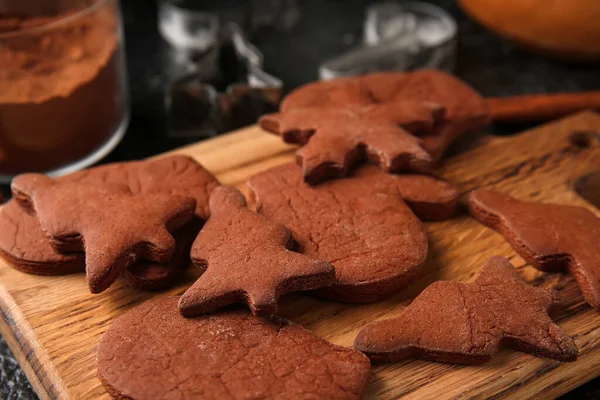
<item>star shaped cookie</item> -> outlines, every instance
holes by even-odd
[[[357,336],[354,346],[376,362],[394,362],[409,358],[416,358],[444,362],[471,364],[486,362],[504,345],[517,350],[562,361],[573,361],[577,358],[578,350],[572,338],[549,318],[548,309],[558,303],[557,292],[528,285],[507,260],[501,257],[494,257],[487,262],[477,280],[469,284],[456,282],[438,281],[427,287],[404,311],[399,317],[375,322],[368,325]]]
[[[276,313],[278,296],[289,292],[314,289],[332,284],[335,280],[335,271],[331,264],[288,250],[293,243],[291,234],[285,227],[247,209],[245,198],[237,189],[230,187],[219,187],[212,192],[210,199],[211,217],[201,231],[193,245],[191,255],[193,263],[206,271],[184,294],[179,301],[179,309],[184,316],[194,316],[212,311],[235,302],[246,302],[254,315],[270,315]]]

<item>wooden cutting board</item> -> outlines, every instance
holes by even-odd
[[[586,304],[572,278],[562,274],[543,274],[528,266],[499,235],[470,218],[463,209],[452,220],[425,224],[430,240],[430,254],[424,267],[425,277],[391,299],[373,304],[353,305],[321,301],[303,294],[287,295],[282,300],[280,314],[303,325],[325,339],[340,345],[350,346],[359,330],[369,321],[396,316],[425,286],[437,280],[471,281],[489,257],[499,254],[508,257],[526,279],[536,285],[559,288],[566,301],[566,308],[556,315],[558,323],[574,337],[580,350],[579,361],[564,364],[504,349],[490,363],[480,366],[461,366],[421,361],[409,361],[375,367],[366,398],[394,399],[403,396],[407,398],[549,398],[558,396],[600,374],[600,314]],[[100,295],[89,294],[83,275],[44,277],[23,274],[0,262],[0,329],[41,398],[108,399],[107,395],[96,377],[95,352],[99,338],[114,319],[153,294],[139,293],[119,282]],[[600,115],[592,113],[583,113],[513,137],[483,137],[472,144],[471,149],[446,159],[438,174],[456,183],[463,194],[480,187],[493,187],[519,198],[581,205],[600,215],[599,211],[573,192],[574,181],[600,169],[600,125]],[[178,150],[199,160],[225,184],[235,185],[247,192],[245,179],[272,166],[293,160],[293,148],[254,126],[231,134]],[[174,290],[153,295],[160,296],[182,292],[196,276],[193,268],[188,271],[188,281]]]

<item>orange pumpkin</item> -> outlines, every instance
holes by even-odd
[[[571,61],[594,62],[600,61],[600,0],[459,0],[460,5],[467,14],[493,32],[512,40],[534,51]]]

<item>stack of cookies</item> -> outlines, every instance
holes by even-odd
[[[556,292],[527,285],[504,257],[490,259],[474,283],[437,282],[426,288],[398,318],[369,323],[358,335],[353,349],[335,346],[276,316],[279,295],[300,290],[326,300],[356,303],[380,301],[407,287],[419,276],[429,248],[422,221],[446,220],[455,214],[459,193],[451,183],[429,175],[453,141],[468,133],[480,130],[489,120],[484,100],[471,87],[440,71],[421,71],[408,74],[386,73],[309,84],[291,93],[282,103],[281,112],[261,118],[260,127],[298,145],[297,162],[278,166],[252,177],[248,182],[256,212],[249,209],[244,195],[233,187],[220,186],[213,176],[193,160],[180,156],[100,167],[54,180],[38,174],[19,175],[12,184],[14,198],[0,212],[0,222],[4,227],[0,249],[15,267],[26,272],[50,275],[85,270],[91,292],[102,292],[122,274],[137,288],[150,289],[166,286],[190,260],[203,274],[180,296],[150,300],[117,319],[104,335],[98,347],[98,376],[112,397],[122,399],[198,398],[328,398],[352,399],[362,397],[370,378],[370,362],[393,362],[409,358],[472,364],[485,362],[503,346],[562,361],[574,361],[579,353],[573,339],[549,318],[549,309],[559,303]],[[521,255],[542,270],[565,268],[573,272],[591,305],[600,306],[599,247],[594,240],[600,232],[599,218],[586,210],[555,205],[531,205],[492,191],[477,191],[470,196],[470,209],[475,218],[503,233]],[[572,239],[579,226],[586,226],[585,243]]]
[[[211,192],[218,184],[215,178],[192,158],[178,155],[155,160],[114,164],[98,167],[68,175],[54,180],[40,174],[26,174],[16,177],[12,182],[13,198],[0,211],[0,252],[16,268],[24,272],[42,275],[59,275],[85,271],[90,291],[95,294],[104,291],[122,275],[134,287],[143,290],[161,289],[174,283],[181,270],[189,265],[189,250],[194,239],[208,215],[208,199]]]

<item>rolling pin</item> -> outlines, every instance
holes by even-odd
[[[600,111],[600,91],[590,91],[586,92],[561,93],[547,94],[539,94],[504,97],[497,97],[485,98],[490,111],[492,121],[500,123],[538,122],[556,119],[572,113],[588,109],[591,109]]]

